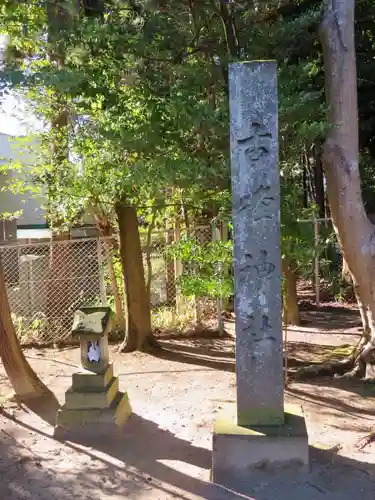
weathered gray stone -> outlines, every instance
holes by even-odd
[[[113,364],[109,363],[107,370],[103,373],[97,374],[94,372],[82,369],[81,371],[73,373],[72,378],[72,387],[73,391],[78,392],[99,392],[104,391],[106,387],[109,383],[113,376]]]
[[[118,392],[119,382],[117,377],[113,377],[105,389],[100,392],[98,391],[76,391],[71,388],[66,391],[65,396],[65,407],[68,409],[100,409],[109,407]]]
[[[107,306],[105,307],[82,307],[75,312],[72,329],[72,338],[81,338],[87,336],[90,338],[100,337],[104,335],[108,335],[111,329],[111,308]]]
[[[97,373],[104,373],[107,369],[109,363],[108,340],[108,334],[111,329],[111,311],[109,307],[83,307],[75,312],[73,323],[72,334],[73,338],[79,338],[81,351],[81,364],[87,370]]]
[[[284,419],[283,396],[283,371],[280,252],[280,189],[278,159],[278,116],[276,63],[267,61],[229,64],[229,76],[231,155],[234,236],[235,301],[236,323],[237,424],[242,425],[280,425]]]
[[[260,471],[274,473],[281,469],[284,471],[288,469],[294,473],[308,470],[309,460],[309,453],[307,433],[305,421],[300,408],[287,404],[284,424],[280,426],[258,427],[247,427],[236,425],[236,411],[217,418],[214,426],[213,441],[213,455],[212,478],[213,482],[238,491],[238,485],[245,484]]]
[[[61,438],[65,437],[67,431],[72,430],[78,430],[83,427],[87,430],[95,433],[106,432],[114,425],[121,428],[131,415],[132,411],[129,399],[127,393],[123,393],[119,391],[116,395],[110,406],[106,408],[86,409],[68,409],[64,406],[58,411],[56,419],[56,424],[54,432],[55,437]]]
[[[229,68],[230,115],[234,246],[236,343],[237,407],[231,416],[217,419],[214,426],[213,438],[212,481],[238,491],[256,477],[259,470],[265,471],[288,468],[293,474],[308,466],[308,440],[304,418],[298,411],[291,409],[284,412],[284,395],[280,250],[280,188],[278,162],[278,122],[276,64],[272,62],[232,63]]]
[[[100,307],[96,308],[82,308],[76,312],[72,329],[74,336],[80,339],[82,370],[73,374],[73,380],[72,387],[65,392],[65,404],[57,411],[55,430],[55,437],[65,437],[67,431],[74,432],[74,427],[81,431],[84,426],[86,431],[95,433],[110,431],[113,426],[121,427],[132,413],[128,395],[119,391],[119,378],[113,376],[113,366],[109,363],[108,336],[111,326],[110,316],[111,312],[109,307]]]

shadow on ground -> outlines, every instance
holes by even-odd
[[[155,350],[150,354],[161,359],[195,365],[220,370],[234,372],[235,368],[234,343],[233,339],[227,340],[218,340],[196,339],[193,341],[186,342],[168,341],[160,341],[160,345],[161,349]]]
[[[235,343],[234,339],[218,340],[220,339],[210,340],[204,339],[185,340],[171,340],[167,341],[163,340],[159,341],[161,349],[154,350],[150,354],[161,359],[195,365],[213,369],[231,372],[235,372],[235,352],[234,354]],[[338,347],[324,346],[307,342],[288,342],[288,368],[301,368],[313,364],[318,364],[328,360],[339,359],[344,359],[352,346],[348,345]]]
[[[362,398],[373,398],[375,403],[375,384],[366,382],[361,380],[333,379],[332,377],[321,377],[305,382],[301,381],[296,384],[289,385],[286,391],[296,399],[302,402],[310,402],[325,409],[329,408],[353,416],[363,416],[374,417],[374,412],[373,407],[362,408],[359,404],[361,400],[357,398],[358,394]],[[342,398],[342,391],[346,391],[349,395],[344,401]],[[340,393],[341,399],[336,396]],[[341,392],[335,391],[336,388]]]
[[[112,464],[108,464],[104,461],[94,464],[90,461],[82,461],[79,470],[62,461],[56,465],[56,457],[50,458],[34,452],[21,444],[10,434],[0,429],[0,499],[5,500],[101,500],[105,498],[115,498],[111,495],[117,494],[116,498],[123,498],[136,499],[150,488],[147,480],[139,473],[129,470],[126,475],[121,477],[121,481],[115,478]],[[39,439],[49,439],[48,435],[39,431]],[[36,429],[31,428],[32,432],[38,432]],[[57,448],[54,454],[59,453]],[[26,428],[31,427],[23,424]]]
[[[30,411],[36,414],[43,420],[52,426],[56,425],[55,424],[57,410],[61,407],[55,395],[51,391],[45,395],[39,398],[29,400],[22,404],[24,411]]]
[[[102,488],[101,479],[116,485],[116,494],[121,493],[126,498],[135,499],[149,490],[150,495],[141,497],[151,499],[178,498],[182,499],[201,498],[209,500],[238,500],[243,497],[222,487],[188,475],[180,470],[186,470],[186,465],[209,470],[211,466],[211,452],[207,449],[194,446],[188,441],[178,438],[170,432],[159,428],[157,424],[138,415],[133,414],[121,433],[111,428],[102,426],[85,431],[77,430],[68,434],[65,438],[64,445],[75,452],[85,455],[98,464],[95,471],[85,468],[70,472],[60,485],[57,481],[56,488],[65,488],[65,481],[70,482],[71,490],[64,491],[63,495],[56,497],[60,500],[71,498],[98,499],[107,498],[96,494]],[[90,495],[80,497],[73,493],[75,480],[79,485],[79,480],[89,483],[84,487],[91,489]],[[45,438],[50,438],[47,434],[23,421],[12,418],[18,425]],[[50,478],[42,478],[38,474],[38,467],[35,463],[36,480],[42,483],[38,486],[48,491]],[[10,414],[3,410],[2,415],[11,419]],[[46,497],[30,496],[32,500]],[[106,493],[110,496],[110,487],[108,486]],[[3,499],[14,498],[5,496],[0,495]],[[106,456],[116,459],[115,463]],[[10,449],[10,444],[2,444]],[[155,490],[160,495],[155,498]],[[123,475],[129,478],[123,481]],[[172,464],[178,464],[175,469]]]
[[[238,494],[214,484],[209,483],[186,474],[189,466],[207,469],[211,467],[211,451],[195,446],[158,427],[154,422],[133,414],[121,433],[110,430],[97,433],[98,429],[84,432],[75,431],[68,435],[63,447],[88,458],[88,462],[83,461],[79,470],[65,470],[63,474],[51,471],[41,457],[23,458],[23,451],[13,439],[2,432],[0,444],[1,470],[13,468],[13,473],[7,475],[7,486],[0,479],[0,496],[5,499],[18,498],[37,500],[51,498],[66,500],[73,498],[81,500],[99,500],[115,494],[129,499],[146,498],[152,499],[177,498],[181,499],[200,498],[210,500],[231,500],[243,498],[241,494],[256,500],[320,500],[351,500],[356,497],[365,500],[374,500],[375,482],[374,466],[337,455],[334,451],[311,449],[311,471],[306,473],[285,470],[273,471],[258,470],[250,475],[247,483],[236,481],[227,483],[227,487],[238,490]],[[16,421],[25,428],[40,434],[41,438],[47,435],[24,422]],[[15,497],[14,493],[23,492],[23,496]],[[27,482],[19,481],[23,477],[27,477]],[[27,484],[27,495],[23,490]]]
[[[327,316],[330,316],[330,323],[328,327],[325,323],[324,329],[329,330],[334,330],[342,327],[344,321],[348,327],[352,327],[361,326],[361,320],[358,308],[351,308],[343,306],[331,306],[322,304],[318,308],[315,305],[308,307],[301,305],[301,310],[304,320],[316,323],[316,326],[320,326],[320,321],[327,321]]]
[[[338,455],[332,450],[321,450],[310,447],[310,471],[302,472],[296,472],[296,470],[262,470],[254,471],[246,482],[241,482],[235,479],[227,482],[228,487],[235,487],[239,493],[250,495],[255,500],[349,500],[355,498],[362,500],[373,500],[375,488],[375,466],[370,465]]]

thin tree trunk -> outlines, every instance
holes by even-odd
[[[319,209],[319,217],[323,219],[325,216],[325,201],[324,178],[323,168],[322,164],[321,149],[319,144],[314,145],[314,175],[315,193],[315,197],[316,203]]]
[[[306,208],[308,207],[308,193],[307,174],[307,167],[304,161],[304,156],[303,159],[302,163],[303,169],[302,173],[303,191],[303,207]]]
[[[155,225],[156,215],[156,209],[154,209],[151,222],[148,228],[147,235],[146,261],[147,265],[147,280],[146,287],[149,304],[151,304],[151,294],[152,274],[152,261],[151,257],[152,239],[152,233],[154,229]]]
[[[174,261],[170,258],[164,257],[165,266],[166,270],[166,300],[168,306],[175,306],[176,302],[176,293],[175,272],[175,268]],[[167,227],[165,235],[165,241],[167,249],[174,241],[174,234],[173,229],[168,229]]]
[[[222,21],[227,46],[228,54],[232,57],[238,57],[239,50],[239,46],[237,32],[235,23],[234,18],[232,14],[231,7],[232,6],[228,7],[228,2],[225,0],[220,0],[220,6],[218,10],[219,15]]]
[[[49,328],[54,329],[61,316],[66,316],[72,306],[75,302],[79,291],[75,285],[77,285],[76,281],[72,275],[74,267],[74,249],[69,243],[65,244],[60,242],[69,240],[71,234],[67,233],[60,233],[54,237],[51,243],[49,253],[47,291],[47,297],[46,312]]]
[[[284,275],[285,281],[285,294],[284,301],[283,316],[284,324],[300,325],[300,314],[298,302],[297,289],[297,275],[295,271],[292,263],[285,257],[281,260],[282,267],[282,271]]]
[[[190,235],[190,224],[188,210],[182,198],[181,205],[181,212],[182,218],[185,224],[186,235],[189,239]]]
[[[115,239],[108,240],[108,246],[106,254],[106,258],[108,267],[108,272],[111,285],[111,290],[114,298],[115,306],[116,324],[120,330],[126,332],[127,330],[126,319],[124,314],[123,303],[115,272],[113,260],[114,253],[118,251],[118,246]],[[102,214],[100,210],[96,209],[94,203],[92,206],[94,216],[100,235],[106,238],[112,237],[113,233],[111,224],[106,216]]]
[[[329,122],[331,126],[323,149],[323,161],[327,182],[327,188],[333,224],[351,274],[356,285],[356,292],[365,309],[370,334],[369,338],[356,362],[355,374],[362,376],[365,371],[365,366],[370,357],[375,345],[375,252],[374,229],[366,214],[362,198],[358,162],[358,123],[356,65],[354,37],[354,0],[327,0],[321,28],[321,38],[324,59],[326,80],[326,94],[329,111]]]
[[[152,333],[150,303],[148,299],[145,278],[141,248],[137,213],[135,208],[131,206],[127,206],[121,202],[116,204],[115,209],[118,221],[119,229],[120,251],[126,294],[128,321],[128,330],[126,339],[120,348],[122,352],[128,352],[136,350],[146,350],[151,346],[155,345]]]
[[[115,308],[116,324],[120,330],[126,332],[126,323],[119,289],[115,273],[112,254],[112,248],[107,251],[107,258],[108,272],[110,280],[111,286],[111,290],[114,297]]]
[[[49,260],[49,270],[47,288],[47,315],[50,328],[55,328],[56,320],[59,316],[66,314],[69,308],[75,299],[71,277],[71,248],[67,245],[51,245]],[[51,130],[50,155],[55,175],[59,176],[62,170],[66,168],[69,155],[68,132],[69,114],[66,101],[62,93],[55,89],[54,96],[54,101],[51,106],[53,113],[51,121]],[[49,56],[59,69],[63,69],[65,62],[65,46],[64,33],[71,23],[73,11],[73,5],[59,0],[50,0],[46,5],[48,28]],[[66,231],[53,238],[57,240],[68,240],[70,236]],[[52,221],[53,226],[58,229],[62,226],[63,220],[59,218]],[[53,213],[53,207],[49,207],[48,212]],[[47,183],[47,200],[49,187]]]
[[[42,383],[33,370],[26,359],[21,348],[11,317],[11,313],[7,295],[2,263],[0,258],[0,357],[10,382],[15,392],[16,396],[23,400],[43,396],[50,393],[49,389]]]

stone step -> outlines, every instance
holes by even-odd
[[[103,392],[110,382],[113,377],[113,365],[111,362],[105,372],[101,374],[97,374],[87,370],[80,370],[79,372],[73,373],[73,377],[72,390],[76,392]]]
[[[95,433],[100,432],[107,432],[108,428],[115,427],[121,428],[131,415],[132,411],[128,395],[129,394],[118,391],[110,406],[106,408],[86,409],[68,409],[65,404],[57,413],[56,424],[54,435],[58,438],[62,438],[68,430],[83,427],[87,430]]]
[[[65,407],[72,410],[91,409],[100,409],[109,407],[117,394],[119,387],[119,382],[118,377],[112,377],[109,383],[101,392],[97,391],[74,391],[72,387],[66,391],[65,398]]]

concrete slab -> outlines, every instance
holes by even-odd
[[[234,404],[228,413],[218,417],[214,425],[213,437],[212,472],[212,481],[225,487],[235,488],[236,483],[247,482],[252,474],[256,474],[260,470],[272,470],[289,468],[299,472],[308,470],[309,459],[308,436],[304,416],[300,407],[286,404],[284,424],[280,426],[246,427],[238,425],[236,421],[236,408]]]

